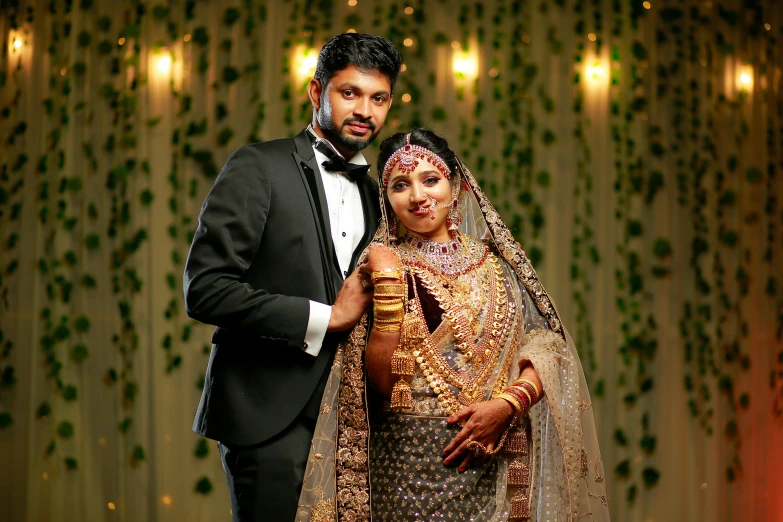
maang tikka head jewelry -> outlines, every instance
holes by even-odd
[[[433,165],[449,180],[451,176],[451,171],[447,164],[436,154],[427,148],[417,145],[410,144],[411,133],[406,134],[406,144],[402,147],[398,149],[390,156],[385,165],[380,180],[382,189],[386,189],[391,171],[398,166],[400,171],[405,174],[409,174],[413,172],[419,164],[419,160],[427,160]]]

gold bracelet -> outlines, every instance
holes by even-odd
[[[394,323],[394,324],[403,322],[404,316],[404,312],[401,308],[399,311],[386,311],[378,312],[374,313],[374,322],[377,323],[389,324]]]
[[[401,298],[404,297],[405,288],[405,284],[399,283],[401,284],[381,284],[375,285],[374,296],[377,297],[397,297]]]
[[[387,300],[374,300],[374,306],[373,310],[375,323],[393,323],[402,322],[404,315],[404,307],[402,303],[402,299]]]
[[[373,284],[376,284],[379,279],[393,279],[402,280],[402,271],[398,268],[389,268],[379,271],[372,272],[371,277]]]
[[[529,384],[532,388],[534,392],[536,397],[536,402],[541,396],[541,392],[535,384],[531,381],[527,379],[518,379],[512,384],[514,385],[518,384],[525,383]]]
[[[497,396],[497,398],[503,399],[510,403],[514,410],[514,416],[515,418],[519,416],[523,410],[521,402],[514,396],[508,393],[504,392]]]
[[[383,323],[378,323],[374,324],[374,329],[380,332],[391,333],[399,333],[401,330],[401,321],[399,322],[391,323],[387,324]]]

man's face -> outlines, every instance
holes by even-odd
[[[352,153],[366,148],[376,137],[382,129],[392,101],[391,86],[388,78],[376,69],[362,69],[350,64],[346,69],[339,71],[328,83],[324,90],[316,79],[311,81],[309,91],[311,101],[316,109],[316,121],[324,136],[342,153]]]

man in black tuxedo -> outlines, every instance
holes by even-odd
[[[188,316],[216,327],[204,388],[193,428],[199,435],[217,440],[231,496],[234,521],[294,521],[308,453],[323,391],[338,341],[356,323],[371,300],[354,271],[358,256],[372,239],[380,218],[377,183],[367,175],[369,166],[361,152],[380,132],[391,104],[393,88],[402,62],[399,52],[387,39],[369,35],[342,34],[329,41],[321,50],[315,75],[307,90],[314,109],[313,123],[293,138],[243,146],[229,158],[204,203],[185,268],[184,289]]]

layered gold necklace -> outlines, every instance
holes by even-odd
[[[492,374],[502,351],[503,341],[510,334],[516,312],[514,300],[509,298],[504,282],[504,273],[499,261],[482,242],[471,238],[459,236],[446,243],[438,243],[408,236],[398,245],[398,251],[408,274],[413,278],[413,295],[408,303],[399,346],[392,359],[392,371],[401,377],[392,395],[391,408],[408,410],[412,405],[412,398],[405,388],[407,381],[413,374],[413,362],[418,365],[442,407],[451,415],[468,405],[484,400],[484,387]],[[416,279],[431,293],[438,303],[456,341],[456,350],[462,353],[468,364],[465,371],[457,371],[444,358],[428,329],[418,293]],[[458,391],[453,394],[451,386]]]

